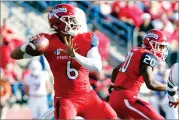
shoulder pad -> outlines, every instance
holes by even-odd
[[[156,58],[153,54],[149,53],[144,53],[141,58],[140,62],[144,64],[148,65],[152,67],[154,67],[156,63]]]

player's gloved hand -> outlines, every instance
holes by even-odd
[[[178,87],[176,86],[171,87],[171,89],[168,85],[167,87],[168,94],[169,102],[169,106],[172,107],[176,108],[177,107],[179,103],[179,98],[178,100],[177,93]]]
[[[69,56],[71,57],[75,57],[75,51],[79,48],[75,48],[76,44],[73,44],[73,42],[71,36],[70,36],[67,41],[67,38],[65,35],[64,41],[67,48],[66,50],[60,50],[64,52]]]
[[[115,85],[111,84],[108,90],[110,94],[114,89],[114,86]]]
[[[22,52],[25,52],[25,50],[27,46],[28,45],[29,45],[35,50],[36,49],[34,45],[32,44],[35,44],[35,40],[39,39],[40,38],[45,36],[40,36],[39,34],[35,36],[34,36],[29,39],[28,43],[25,43],[25,44],[20,47],[22,48],[20,48]]]
[[[176,108],[178,106],[179,102],[178,98],[174,96],[169,96],[169,106],[172,107]]]

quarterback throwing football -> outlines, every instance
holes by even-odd
[[[59,4],[52,8],[48,15],[49,24],[51,28],[55,29],[55,34],[48,34],[42,33],[32,38],[28,44],[22,46],[17,48],[11,53],[11,57],[15,59],[19,59],[28,58],[37,55],[38,50],[32,54],[30,47],[34,50],[38,49],[41,54],[44,49],[46,50],[43,53],[49,63],[51,69],[54,77],[54,88],[55,92],[54,101],[54,106],[55,110],[54,115],[55,119],[74,119],[77,115],[82,117],[86,119],[113,119],[117,118],[115,111],[106,103],[101,100],[98,96],[91,88],[89,81],[89,71],[95,71],[100,72],[102,68],[101,58],[98,49],[98,40],[97,36],[93,33],[89,32],[81,34],[78,34],[78,31],[81,26],[77,18],[78,14],[75,8],[68,4]],[[40,44],[42,43],[47,44],[47,42],[42,42],[48,39],[49,43],[48,47],[36,48]]]

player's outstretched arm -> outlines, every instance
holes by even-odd
[[[20,49],[21,47],[22,46],[15,48],[11,53],[11,55],[10,53],[11,58],[16,59],[23,59],[24,52],[20,50],[22,49]]]
[[[11,57],[11,58],[19,60],[19,59],[30,58],[34,56],[28,55],[25,51],[25,49],[27,45],[25,44],[21,46],[16,48],[12,51],[10,55]]]
[[[166,89],[166,85],[159,82],[155,80],[154,75],[155,77],[152,67],[145,64],[141,64],[140,67],[141,75],[143,76],[146,86],[150,89],[156,91],[165,91]]]
[[[101,57],[98,51],[98,47],[94,47],[90,49],[87,54],[87,57],[85,57],[77,53],[75,53],[75,55],[74,59],[80,64],[84,67],[91,71],[93,71],[100,72],[102,69],[102,64]]]
[[[155,80],[155,76],[153,70],[153,69],[155,66],[156,61],[156,57],[153,54],[149,53],[144,53],[141,58],[140,63],[140,69],[139,67],[141,75],[144,79],[146,86],[150,89],[156,91],[165,91],[166,89],[166,85],[159,82]]]
[[[66,37],[64,38],[65,44],[67,47],[67,49],[65,50],[61,50],[61,51],[66,53],[68,55],[74,59],[81,65],[91,71],[93,71],[100,72],[102,69],[102,63],[100,54],[98,50],[98,43],[97,39],[93,39],[96,41],[92,43],[94,44],[91,44],[92,47],[91,48],[87,53],[87,56],[83,56],[77,53],[76,51],[75,44],[74,45],[71,39],[71,35],[68,39],[68,41]]]

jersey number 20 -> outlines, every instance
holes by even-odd
[[[73,80],[77,78],[78,76],[78,72],[75,68],[71,68],[71,61],[67,61],[67,75],[70,80]],[[72,73],[72,74],[71,75],[71,73]]]
[[[146,55],[143,61],[144,63],[150,65],[152,67],[156,66],[155,65],[155,58],[152,57],[146,54]]]
[[[127,56],[125,61],[124,62],[123,66],[119,68],[121,69],[118,71],[120,71],[124,73],[127,69],[133,54],[134,53],[129,53],[128,56]]]

